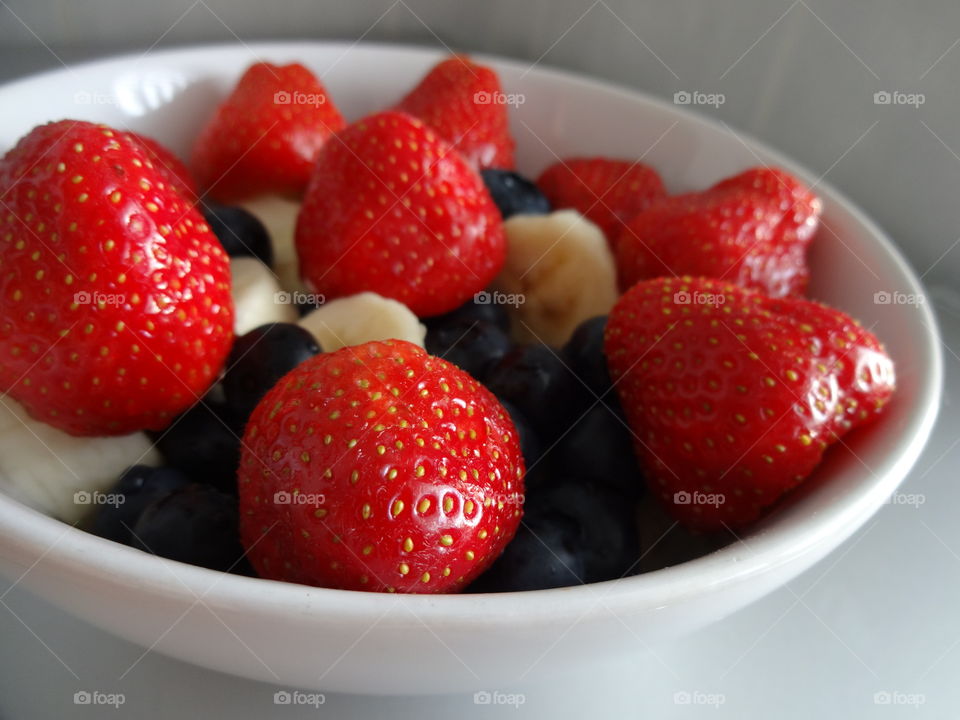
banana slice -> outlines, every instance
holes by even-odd
[[[263,324],[274,322],[296,322],[298,313],[292,302],[292,294],[282,291],[278,282],[272,271],[258,259],[250,257],[238,257],[231,259],[232,292],[235,310],[235,335],[241,335]]]
[[[299,275],[299,264],[294,241],[295,226],[301,203],[281,196],[267,195],[240,204],[247,210],[256,216],[265,226],[270,236],[274,255],[274,271],[279,278],[282,288],[289,291],[302,291],[306,289]]]
[[[346,346],[355,345],[374,340],[401,339],[423,347],[427,328],[420,323],[416,315],[400,302],[372,292],[365,292],[327,302],[300,319],[299,324],[313,334],[326,353]]]
[[[140,432],[114,437],[75,437],[34,419],[11,397],[0,395],[0,490],[26,505],[67,522],[76,522],[94,507],[94,493],[106,491],[117,480],[124,469],[136,463],[157,466],[162,463],[161,457],[146,434]]]
[[[608,313],[618,297],[614,260],[601,229],[574,210],[564,210],[545,215],[515,215],[504,223],[508,246],[507,260],[494,286],[506,297],[508,307],[515,315],[512,327],[521,341],[539,341],[558,347],[564,344],[581,322],[594,316]]]

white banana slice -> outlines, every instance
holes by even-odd
[[[124,469],[135,464],[158,466],[163,460],[145,433],[138,432],[123,436],[105,437],[75,437],[32,418],[19,403],[7,396],[0,396],[0,490],[26,505],[67,522],[76,522],[94,508],[98,493],[103,493],[115,483]]]
[[[281,196],[267,195],[242,203],[243,207],[257,217],[265,226],[270,236],[274,257],[274,270],[279,278],[282,289],[290,291],[302,291],[306,289],[299,276],[299,264],[294,241],[296,222],[300,207],[299,202]]]
[[[558,347],[564,344],[581,322],[594,316],[607,314],[618,298],[614,259],[601,229],[574,210],[564,210],[545,215],[515,215],[504,223],[508,247],[507,260],[494,286],[508,298],[512,297],[517,300],[507,305],[515,316],[512,325],[518,338],[525,341],[539,341]]]
[[[239,257],[231,259],[232,292],[235,311],[234,329],[236,335],[241,335],[263,324],[274,322],[296,322],[299,313],[292,302],[292,294],[282,291],[278,282],[272,271],[258,259],[250,257]]]
[[[424,347],[426,328],[409,308],[401,302],[381,296],[370,291],[328,301],[299,320],[299,324],[313,334],[326,353],[346,346],[356,345],[375,340],[400,339]]]

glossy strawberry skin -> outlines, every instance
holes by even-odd
[[[475,63],[465,56],[453,56],[434,66],[415,88],[398,104],[397,109],[421,119],[461,153],[475,169],[493,168],[514,169],[514,142],[509,132],[508,106],[497,74],[491,68]]]
[[[179,191],[186,201],[195,204],[198,199],[198,193],[195,181],[183,161],[178,158],[173,152],[159,142],[151,137],[127,131],[128,136],[143,147],[157,172],[161,174],[169,185]]]
[[[871,421],[880,413],[895,389],[894,367],[879,341],[842,312],[805,300],[772,298],[731,284],[702,278],[660,279],[639,282],[618,301],[609,318],[604,349],[650,488],[679,521],[698,530],[739,529],[755,521],[767,507],[813,472],[827,447],[853,428]]]
[[[554,208],[574,208],[599,226],[611,244],[628,221],[654,203],[666,197],[666,192],[661,179],[655,170],[638,162],[602,157],[577,157],[561,160],[548,167],[537,180],[537,184],[547,197]]]
[[[317,153],[329,137],[343,127],[344,121],[321,82],[305,67],[297,63],[281,66],[258,62],[249,68],[197,137],[191,159],[191,166],[201,187],[219,202],[232,203],[269,193],[299,196],[307,185]]]
[[[328,143],[321,152],[297,222],[296,244],[304,280],[329,299],[369,290],[405,303],[418,316],[438,315],[458,307],[490,283],[502,267],[507,250],[501,217],[477,173],[426,124],[406,114],[391,111],[368,117],[342,131],[335,142]]]
[[[85,122],[65,120],[36,128],[0,161],[0,191],[5,207],[0,216],[0,388],[22,403],[32,416],[75,435],[107,435],[162,428],[206,390],[219,371],[232,339],[233,316],[228,259],[200,214],[171,187],[140,146],[122,132]]]
[[[810,276],[806,261],[806,251],[817,229],[822,208],[821,200],[800,181],[783,170],[758,167],[726,179],[703,192],[676,196],[657,203],[635,216],[617,237],[614,246],[621,288],[626,289],[638,281],[661,276],[690,275],[711,277],[762,291],[774,297],[801,295]]]
[[[255,568],[262,577],[342,589],[427,593],[450,592],[463,588],[498,556],[520,524],[524,466],[517,435],[508,415],[493,395],[463,371],[407,342],[396,340],[350,347],[306,361],[282,379],[260,402],[247,425],[239,474],[241,537]]]

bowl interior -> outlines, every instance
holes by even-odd
[[[926,304],[878,303],[876,293],[922,294],[917,279],[883,233],[829,185],[751,138],[665,102],[564,73],[493,58],[484,58],[500,71],[506,91],[523,99],[511,112],[521,171],[533,175],[559,157],[588,153],[641,158],[660,172],[671,191],[701,188],[753,164],[780,164],[815,185],[825,204],[824,223],[811,255],[814,280],[809,294],[855,315],[885,342],[897,365],[899,390],[886,415],[867,432],[857,432],[832,451],[815,476],[740,542],[681,565],[610,583],[607,606],[627,612],[679,602],[688,596],[746,580],[809,553],[821,554],[847,537],[877,509],[900,482],[919,453],[935,417],[940,385],[940,360],[935,323]],[[397,88],[410,87],[439,56],[434,50],[330,43],[296,43],[186,49],[94,63],[39,76],[0,88],[0,149],[5,150],[35,124],[66,117],[96,120],[150,134],[184,154],[201,124],[246,65],[260,58],[276,62],[301,61],[320,74],[347,118],[356,118],[398,100]],[[61,574],[110,587],[123,586],[190,601],[191,594],[207,593],[207,603],[254,610],[265,616],[281,612],[307,617],[318,607],[335,609],[339,617],[388,613],[394,597],[326,590],[216,574],[199,568],[177,567],[181,584],[170,584],[164,561],[71,529],[0,496],[0,545],[3,555],[23,567],[38,559]],[[599,612],[587,587],[500,596],[413,597],[402,600],[418,617],[396,616],[394,622],[416,626],[422,617],[441,623],[535,624]]]

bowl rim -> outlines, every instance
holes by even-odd
[[[486,594],[404,595],[330,589],[228,574],[161,558],[93,535],[29,508],[0,491],[0,543],[15,545],[20,555],[37,558],[13,584],[17,584],[40,562],[52,562],[60,572],[107,585],[135,586],[159,597],[191,605],[199,596],[208,605],[264,615],[295,610],[300,619],[313,615],[322,622],[329,619],[324,610],[335,609],[339,618],[361,620],[387,615],[398,602],[412,612],[394,616],[390,623],[422,626],[424,618],[438,625],[477,626],[554,624],[558,615],[583,619],[601,612],[628,613],[663,609],[672,604],[750,580],[816,551],[839,536],[848,537],[872,514],[908,473],[928,439],[938,413],[943,374],[938,325],[929,304],[918,306],[925,327],[923,347],[917,350],[924,363],[925,379],[906,419],[898,456],[880,479],[845,496],[842,504],[784,529],[773,523],[751,538],[747,552],[739,541],[696,559],[639,575],[598,583],[544,590]],[[715,130],[726,130],[768,160],[811,182],[812,173],[751,135],[640,90],[539,63],[529,71],[576,89],[589,86],[590,90],[649,105],[682,117],[685,122]],[[315,51],[319,46],[347,51],[355,47],[370,51],[408,54],[436,60],[450,51],[416,44],[321,41],[259,41],[242,46],[262,57]],[[818,190],[864,228],[917,294],[922,292],[922,283],[892,241],[863,211],[829,183],[819,179]],[[0,95],[75,72],[108,71],[139,56],[128,52],[34,74],[0,86]],[[242,47],[234,42],[182,46],[150,52],[150,63],[194,53],[231,55]],[[512,58],[471,52],[477,60],[513,70],[528,70],[529,64]],[[169,583],[170,572],[180,584]]]

